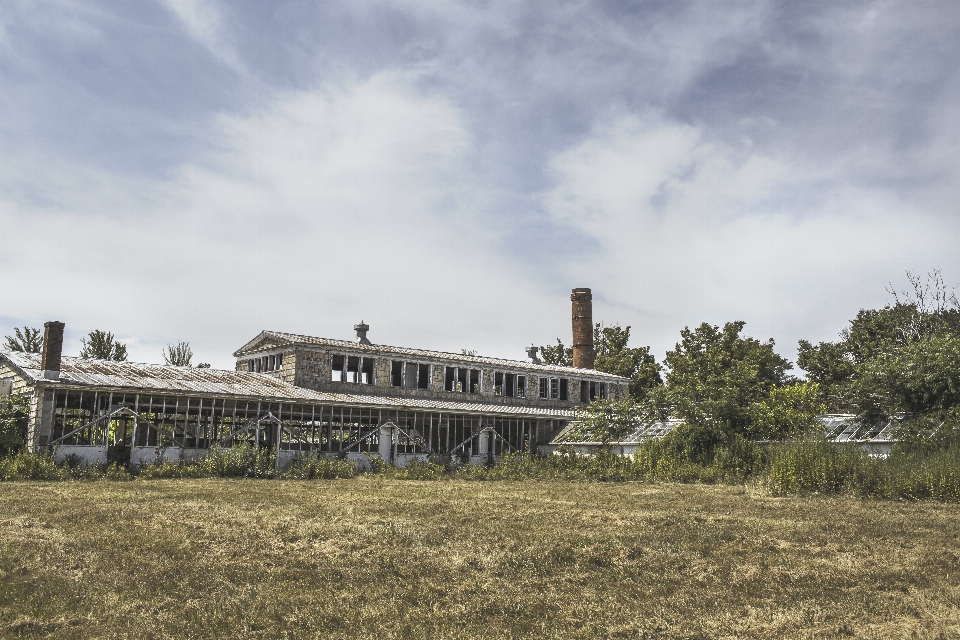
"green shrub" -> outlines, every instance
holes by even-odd
[[[12,455],[0,458],[0,480],[60,480],[69,478],[68,470],[63,467],[56,465],[52,454],[31,454],[24,450],[21,450]]]
[[[391,468],[391,476],[399,479],[416,480],[438,480],[448,476],[448,470],[444,465],[433,462],[414,459],[408,462],[401,468]]]
[[[293,479],[328,479],[356,477],[360,472],[355,463],[344,459],[330,459],[313,456],[298,456],[293,459],[289,468],[283,477]]]

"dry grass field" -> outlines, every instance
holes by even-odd
[[[336,481],[156,480],[0,484],[0,634],[4,637],[237,638],[512,638],[834,638],[960,638],[960,504],[863,501],[851,498],[780,498],[742,487],[627,483],[404,481],[372,477]]]

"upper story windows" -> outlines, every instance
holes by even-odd
[[[391,361],[391,386],[415,389],[430,389],[430,365],[426,364],[400,361]]]
[[[589,402],[596,399],[608,399],[608,384],[603,382],[581,381],[581,396],[580,398],[582,402]]]
[[[526,398],[527,377],[523,375],[518,375],[511,373],[499,372],[495,372],[494,377],[494,389],[493,391],[495,396],[511,397]]]
[[[374,384],[374,372],[375,358],[352,356],[334,355],[332,358],[332,382],[344,382],[364,384]]]
[[[540,399],[556,399],[565,401],[569,399],[569,380],[565,378],[550,378],[542,377],[539,379],[540,385]]]
[[[283,354],[275,354],[251,359],[247,361],[247,370],[250,372],[268,372],[282,369],[283,359]]]
[[[481,387],[480,383],[481,373],[479,369],[469,369],[446,366],[445,371],[445,391],[454,392],[480,393]]]

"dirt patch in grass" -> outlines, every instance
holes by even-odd
[[[560,482],[418,482],[365,477],[351,480],[311,481],[200,480],[0,484],[0,635],[7,637],[323,637],[567,638],[862,637],[960,637],[960,505],[866,501],[849,498],[777,498],[741,487]]]

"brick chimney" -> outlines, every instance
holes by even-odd
[[[57,321],[51,321],[44,324],[44,338],[41,359],[41,368],[43,377],[47,379],[58,380],[60,376],[62,349],[65,323]]]
[[[594,369],[595,361],[595,352],[592,313],[592,294],[590,288],[577,288],[572,291],[571,299],[572,305],[573,350],[573,366],[577,368]]]

